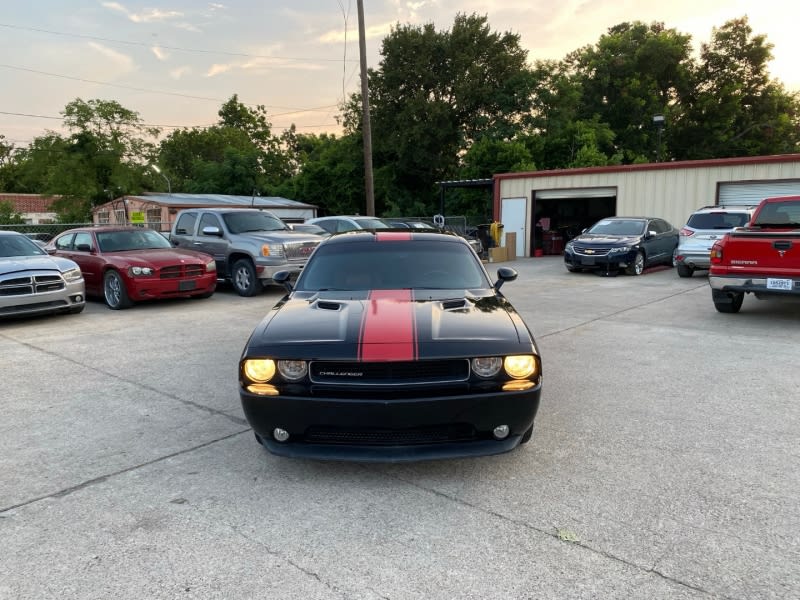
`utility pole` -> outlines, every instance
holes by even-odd
[[[362,113],[363,146],[364,150],[365,189],[366,199],[366,215],[375,217],[375,208],[373,178],[372,153],[371,128],[369,104],[365,33],[363,6],[363,0],[357,0],[361,79]]]

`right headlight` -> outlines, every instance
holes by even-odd
[[[75,268],[64,272],[63,276],[66,282],[74,282],[82,280],[82,273],[79,268]]]
[[[268,359],[245,359],[242,366],[243,374],[251,381],[257,383],[267,383],[273,378],[276,372],[276,368],[275,361]]]

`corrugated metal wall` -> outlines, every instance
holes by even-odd
[[[771,180],[800,180],[800,154],[783,162],[759,162],[757,157],[752,164],[712,164],[716,161],[698,161],[697,165],[711,163],[706,166],[691,166],[681,167],[667,163],[661,168],[655,165],[647,165],[640,169],[622,170],[612,168],[586,171],[578,168],[574,174],[566,170],[550,175],[543,173],[520,174],[516,176],[505,175],[498,179],[500,201],[505,198],[526,198],[528,203],[528,214],[532,214],[531,204],[534,191],[577,188],[612,187],[617,188],[617,215],[656,216],[665,219],[677,227],[682,226],[691,213],[699,207],[716,204],[719,184],[729,182],[765,182]],[[530,250],[526,247],[526,255],[530,255]],[[496,215],[501,221],[503,215]]]

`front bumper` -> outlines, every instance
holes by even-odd
[[[565,249],[564,254],[564,260],[566,265],[573,268],[588,269],[596,269],[611,270],[625,268],[635,260],[636,254],[636,250],[631,250],[624,252],[611,253],[603,255],[593,254],[582,254],[569,249]]]
[[[800,296],[800,278],[768,278],[764,276],[718,275],[709,275],[709,284],[713,290],[729,292],[738,292],[753,293],[760,296],[764,295],[781,296]],[[778,289],[774,287],[768,287],[770,283],[769,279],[788,280],[792,281],[790,289]]]
[[[287,271],[295,276],[300,273],[305,263],[300,264],[296,263],[270,264],[259,263],[257,262],[255,266],[258,279],[265,280],[271,280],[276,273],[282,271]]]
[[[81,279],[77,281],[66,282],[64,289],[48,292],[41,292],[33,294],[0,296],[0,317],[29,316],[78,311],[85,305],[85,281]]]
[[[541,383],[527,390],[415,398],[380,399],[380,391],[374,399],[309,396],[256,396],[240,388],[240,396],[245,414],[255,433],[270,452],[280,456],[368,462],[400,462],[488,455],[510,451],[518,445],[523,434],[532,427],[538,409]],[[510,435],[502,440],[493,439],[492,430],[499,425],[509,425]],[[289,432],[290,438],[284,442],[275,441],[272,431],[277,427]]]
[[[131,278],[128,288],[129,297],[134,301],[174,298],[182,298],[206,294],[215,291],[217,283],[217,273],[213,271],[199,277],[167,279],[153,278]]]

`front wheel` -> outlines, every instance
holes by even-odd
[[[634,260],[626,269],[626,274],[636,276],[641,275],[644,269],[645,263],[645,257],[643,252],[639,249]]]
[[[253,296],[262,291],[262,286],[261,282],[257,277],[254,265],[249,259],[240,259],[234,263],[231,276],[233,287],[240,296],[247,297]]]
[[[113,310],[118,310],[128,308],[133,304],[128,295],[122,276],[116,270],[108,270],[104,277],[104,284],[103,288],[104,294],[104,299],[109,308]]]
[[[712,297],[716,310],[721,313],[738,313],[743,303],[744,292],[725,292],[717,290],[712,290]]]

